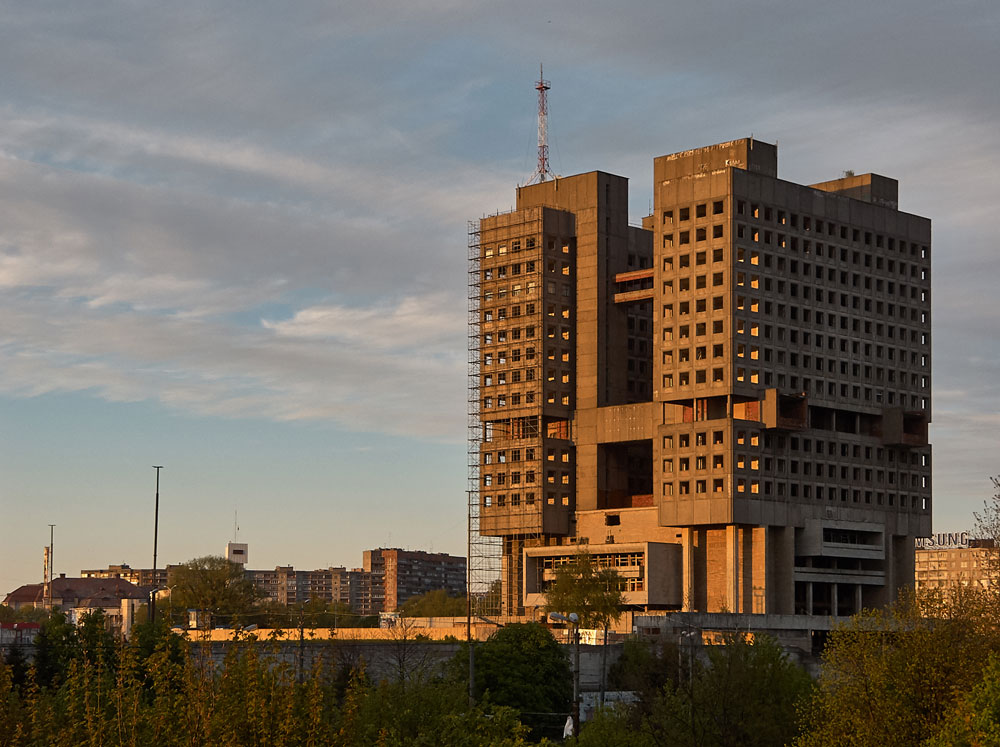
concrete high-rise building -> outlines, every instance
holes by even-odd
[[[433,553],[392,548],[381,548],[363,551],[363,570],[371,575],[372,605],[376,612],[394,612],[409,599],[431,591],[444,590],[455,596],[464,595],[466,590],[466,558],[440,553]]]
[[[930,371],[930,220],[897,210],[897,181],[869,173],[806,186],[778,179],[776,145],[745,139],[654,158],[654,210],[641,227],[629,225],[627,179],[597,171],[518,188],[516,209],[473,223],[470,240],[470,507],[473,544],[500,543],[502,608],[506,614],[532,614],[557,566],[582,548],[620,573],[627,601],[635,607],[703,612],[836,615],[887,602],[914,579],[913,541],[931,530]],[[483,562],[470,556],[474,575]]]

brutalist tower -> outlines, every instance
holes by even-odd
[[[474,536],[499,543],[503,613],[529,616],[541,604],[556,567],[585,547],[597,561],[618,570],[628,603],[642,609],[825,616],[842,615],[886,603],[913,580],[913,540],[931,529],[931,452],[926,435],[931,411],[930,220],[898,210],[897,181],[873,174],[854,175],[807,186],[778,179],[776,146],[750,138],[655,158],[653,212],[639,227],[628,224],[628,179],[596,171],[518,188],[516,209],[477,221],[470,242],[470,526]]]

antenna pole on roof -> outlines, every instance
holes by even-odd
[[[540,183],[555,177],[550,168],[548,156],[549,152],[547,138],[547,93],[551,86],[550,82],[544,79],[542,66],[540,63],[540,76],[535,86],[538,93],[538,109],[537,120],[538,141],[537,166],[535,171],[525,184]]]

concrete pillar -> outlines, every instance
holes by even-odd
[[[862,607],[862,586],[860,583],[855,586],[855,607],[854,612],[856,613],[861,611]]]
[[[682,612],[694,612],[694,551],[693,546],[694,530],[690,528],[683,528],[682,533]]]
[[[751,571],[751,580],[752,600],[749,611],[756,614],[762,614],[773,611],[768,606],[767,597],[771,579],[767,573],[768,567],[767,558],[773,551],[768,540],[768,527],[758,526],[751,529],[752,544],[751,549],[752,560]]]
[[[831,610],[831,616],[839,616],[838,593],[838,583],[831,583],[830,586]]]
[[[726,607],[729,612],[735,613],[740,612],[739,586],[740,578],[739,545],[739,527],[735,525],[727,525],[726,530]]]
[[[795,552],[794,541],[795,527],[773,527],[768,527],[767,561],[766,570],[767,612],[774,614],[792,614],[795,607],[795,582],[794,578]]]
[[[813,582],[809,581],[810,582],[806,582],[806,614],[813,615]]]

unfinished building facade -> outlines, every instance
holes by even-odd
[[[913,579],[913,541],[930,529],[930,221],[898,210],[897,181],[869,173],[806,186],[778,179],[776,146],[746,138],[654,159],[654,210],[641,227],[628,225],[628,180],[599,171],[518,188],[516,209],[480,220],[470,234],[470,534],[499,542],[503,613],[533,615],[558,567],[584,548],[600,563],[618,570],[627,602],[639,609],[840,616],[888,602]]]

